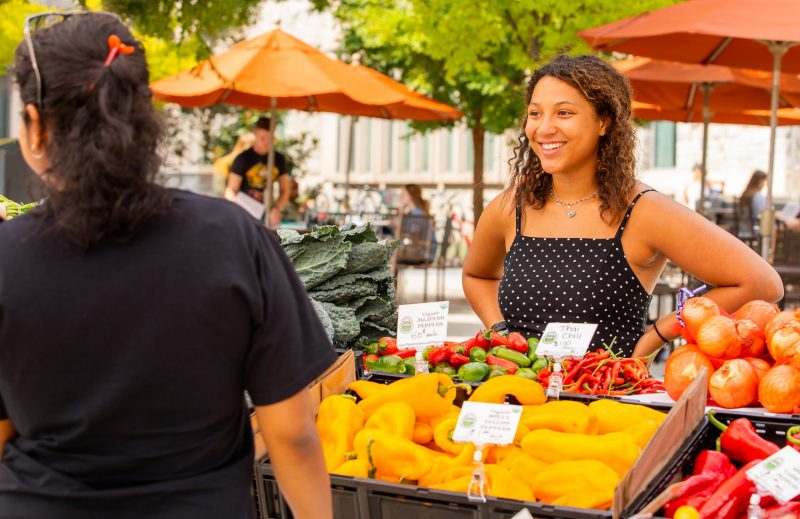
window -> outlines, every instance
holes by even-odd
[[[466,171],[473,171],[474,157],[474,152],[473,148],[472,133],[470,128],[466,133],[466,144],[465,148],[466,156]]]
[[[487,172],[493,172],[496,166],[495,155],[495,136],[487,131],[484,135],[484,170]]]
[[[394,164],[394,127],[395,123],[392,121],[388,121],[388,127],[387,138],[388,142],[387,155],[387,172],[392,173]]]
[[[429,168],[429,146],[430,134],[426,132],[422,137],[422,147],[421,145],[422,151],[421,150],[422,157],[422,171],[428,172]]]
[[[674,167],[676,163],[676,125],[672,122],[661,121],[653,123],[654,143],[654,166],[657,168],[661,167],[666,168]]]
[[[455,172],[455,129],[451,128],[447,130],[446,162],[446,171],[451,172]]]
[[[404,150],[404,171],[408,172],[412,172],[412,137],[409,130],[408,126],[405,122],[403,125],[403,134],[402,138]]]

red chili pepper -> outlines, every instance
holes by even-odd
[[[747,463],[754,460],[763,460],[779,450],[777,445],[760,437],[751,422],[746,418],[741,418],[734,420],[727,426],[715,418],[714,411],[709,411],[708,416],[710,422],[723,432],[720,438],[720,446],[722,451],[733,459],[742,463]]]
[[[372,365],[373,364],[380,359],[379,355],[375,354],[371,354],[363,357],[363,363],[364,367],[366,370],[370,370]]]
[[[441,363],[445,362],[449,362],[450,356],[453,354],[445,347],[439,347],[429,353],[428,357],[428,361],[435,366]]]
[[[488,355],[486,358],[486,363],[491,366],[496,366],[499,368],[507,371],[518,368],[517,364],[511,361],[503,359],[493,355]]]
[[[404,359],[408,358],[413,357],[416,355],[416,349],[411,349],[401,350],[394,354],[397,356]]]
[[[611,378],[610,376],[611,383],[616,385],[624,383],[624,380],[617,383],[618,376],[621,366],[621,362],[618,360],[612,362],[611,373]]]
[[[449,351],[451,355],[454,354],[465,354],[466,350],[465,346],[461,343],[447,342],[449,343],[445,343],[444,347]]]
[[[395,338],[387,337],[382,337],[378,342],[378,353],[382,356],[395,354],[399,351],[397,347],[397,341]]]
[[[479,331],[474,338],[474,345],[488,351],[491,347],[491,343],[490,336],[487,336],[487,331]]]
[[[521,334],[516,332],[512,332],[505,338],[507,343],[508,348],[519,352],[525,354],[527,354],[529,348],[526,339]]]
[[[695,460],[693,475],[707,474],[719,476],[723,481],[733,476],[737,470],[727,455],[721,452],[714,450],[703,450],[698,455]]]
[[[464,364],[470,363],[469,357],[458,353],[453,353],[449,360],[450,364],[455,368],[457,368]]]
[[[491,345],[492,347],[497,346],[508,346],[508,342],[507,337],[493,331],[489,331],[490,337],[489,335]],[[526,348],[525,352],[527,352],[527,342],[526,344]]]
[[[764,511],[763,519],[792,519],[800,517],[800,502],[790,502],[783,505],[774,506],[766,509]]]
[[[706,497],[710,496],[713,491],[719,486],[721,478],[715,475],[709,474],[696,474],[686,478],[677,485],[671,492],[673,499],[678,499],[687,498],[713,487],[713,489],[708,490]]]
[[[465,352],[467,356],[472,348],[477,346],[476,344],[476,340],[473,336],[472,338],[468,339],[461,344],[464,346]]]
[[[699,510],[700,519],[714,518],[723,519],[734,519],[747,508],[751,494],[755,491],[755,484],[746,477],[746,472],[762,460],[754,460],[747,463],[731,477],[724,481],[702,506]]]
[[[796,450],[800,451],[800,426],[793,426],[788,429],[786,433],[787,441],[787,446],[791,446]]]

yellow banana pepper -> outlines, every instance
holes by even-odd
[[[639,447],[643,449],[650,440],[660,425],[652,420],[645,420],[627,428],[622,432],[632,436]]]
[[[472,394],[468,401],[476,402],[495,403],[504,403],[507,395],[511,395],[515,397],[519,403],[524,405],[539,404],[543,404],[546,400],[545,394],[542,387],[539,383],[532,380],[514,375],[502,375],[483,382]]]
[[[370,468],[367,460],[357,459],[353,459],[345,462],[331,473],[336,474],[354,477],[367,478]]]
[[[552,505],[601,510],[606,510],[610,508],[612,504],[614,496],[613,491],[609,492],[587,491],[577,491],[564,495],[552,501]]]
[[[364,425],[364,412],[356,406],[354,397],[343,395],[332,395],[322,401],[319,408],[316,423],[322,445],[327,470],[331,471],[337,468],[345,462],[347,453],[353,450],[353,441],[356,434]]]
[[[418,480],[430,471],[435,459],[439,454],[413,442],[379,429],[363,429],[357,433],[354,439],[354,447],[358,459],[367,460],[373,472],[388,477],[396,477],[406,480]]]
[[[414,410],[415,416],[419,419],[431,418],[448,412],[455,398],[457,389],[464,385],[456,385],[444,374],[431,373],[433,374],[420,374],[394,382],[378,393],[362,400],[357,404],[364,412],[367,417],[371,416],[379,407],[386,403],[400,401],[408,403]],[[451,382],[443,383],[443,377]]]
[[[524,425],[531,430],[538,429],[548,429],[563,432],[586,434],[596,434],[598,430],[597,417],[586,404],[577,401],[561,400],[548,402],[538,406],[524,406],[520,423]]]
[[[415,443],[422,445],[427,444],[433,440],[433,430],[430,424],[423,422],[415,422],[413,430],[412,439]]]
[[[485,472],[488,483],[486,493],[497,497],[527,501],[534,501],[534,495],[530,488],[523,482],[521,481],[506,467],[490,464],[485,465]]]
[[[609,501],[613,498],[614,491],[621,478],[613,469],[601,462],[593,460],[584,460],[580,461],[564,461],[555,463],[544,468],[533,478],[532,490],[537,500],[547,503],[551,503],[560,498],[578,492],[597,492],[607,496]]]
[[[375,411],[366,421],[363,428],[366,429],[380,429],[388,432],[405,439],[411,439],[414,431],[415,418],[414,409],[406,402],[398,401],[384,404]]]
[[[610,432],[620,432],[639,422],[646,420],[653,420],[658,426],[666,419],[666,414],[638,404],[630,404],[608,399],[599,399],[589,404],[589,409],[596,415],[598,424],[598,434],[604,434]]]
[[[454,492],[467,493],[472,477],[470,474],[459,478],[444,482],[432,484],[429,488]]]
[[[430,424],[431,428],[435,430],[436,426],[443,421],[452,418],[457,418],[460,414],[460,408],[451,405],[451,409],[447,413],[429,418],[424,420],[420,419],[421,421],[425,421]]]
[[[439,448],[445,452],[451,454],[456,455],[460,454],[464,447],[464,444],[460,443],[455,443],[452,439],[452,434],[458,422],[458,418],[450,418],[439,423],[434,430],[434,441]]]
[[[532,431],[525,436],[522,442],[521,447],[526,454],[532,457],[548,463],[572,460],[596,460],[604,463],[613,469],[621,476],[625,474],[633,464],[640,453],[640,449],[632,436],[622,433],[612,433],[597,436],[581,434],[567,433],[541,429]]]
[[[486,457],[486,463],[494,463],[500,465],[509,465],[516,457],[524,455],[524,453],[521,448],[515,445],[508,445],[504,446],[493,446],[489,448]]]
[[[508,466],[512,474],[528,486],[533,490],[533,483],[537,474],[549,466],[549,465],[539,460],[530,457],[526,455],[522,455],[513,458]]]
[[[467,443],[464,448],[458,456],[450,456],[443,454],[435,458],[430,471],[419,480],[419,486],[430,486],[434,484],[445,482],[444,475],[448,470],[458,467],[468,467],[471,471],[475,447],[472,443]]]
[[[377,394],[386,389],[389,386],[386,384],[364,380],[357,380],[348,384],[348,388],[359,396],[359,398],[364,399]]]

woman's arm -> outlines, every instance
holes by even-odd
[[[466,298],[475,313],[487,328],[503,319],[498,302],[498,290],[503,271],[503,263],[506,253],[506,237],[509,227],[509,221],[513,227],[514,215],[512,192],[504,192],[494,199],[483,212],[477,224],[475,234],[462,270],[462,284]]]
[[[272,405],[256,406],[256,414],[261,434],[266,444],[280,489],[287,500],[294,516],[299,519],[324,519],[333,517],[330,483],[325,464],[319,436],[316,428],[311,401],[307,390],[303,389],[292,397]]]
[[[15,436],[16,434],[10,419],[0,420],[0,460],[2,459],[3,455],[4,446],[6,442]]]
[[[783,284],[777,272],[762,258],[740,240],[696,213],[660,195],[649,195],[639,201],[628,226],[628,231],[641,239],[643,246],[650,249],[654,256],[661,254],[690,274],[715,288],[703,295],[713,300],[723,309],[731,313],[750,300],[759,299],[774,303],[783,297]],[[664,343],[651,327],[638,342],[634,354],[646,356]],[[674,339],[672,329],[676,319],[674,313],[657,320],[658,331],[667,339]]]

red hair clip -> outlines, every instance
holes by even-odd
[[[117,35],[112,34],[108,37],[109,53],[104,63],[104,68],[110,65],[118,54],[130,55],[135,51],[135,47],[123,43]]]

